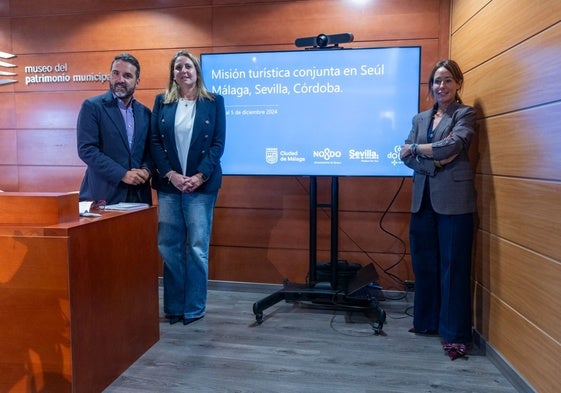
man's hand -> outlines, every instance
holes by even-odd
[[[131,185],[138,185],[143,184],[150,178],[150,174],[148,170],[144,168],[140,169],[133,168],[125,173],[125,176],[120,180],[125,183]]]

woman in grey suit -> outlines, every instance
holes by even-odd
[[[412,211],[409,231],[412,263],[415,276],[414,315],[412,332],[423,334],[439,334],[443,341],[443,348],[453,360],[466,354],[466,347],[472,340],[470,277],[474,222],[476,203],[473,175],[468,153],[471,141],[475,135],[476,111],[471,107],[463,105],[458,93],[462,89],[463,75],[457,63],[452,60],[444,60],[437,63],[430,74],[428,85],[430,95],[436,102],[431,109],[417,114],[412,120],[412,129],[401,150],[401,158],[407,166],[414,170],[413,178]]]
[[[163,271],[164,291],[164,311],[172,324],[182,321],[185,326],[204,317],[206,308],[209,250],[214,206],[222,180],[221,157],[224,151],[226,122],[223,96],[211,93],[204,87],[199,60],[191,52],[181,51],[173,56],[170,63],[168,88],[165,93],[157,96],[154,105],[151,126],[151,150],[157,170],[152,185],[157,191],[159,210],[158,246],[164,263]]]

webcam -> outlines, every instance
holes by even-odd
[[[349,33],[343,33],[339,34],[327,35],[322,33],[316,36],[309,37],[305,37],[297,38],[294,43],[296,47],[306,47],[316,49],[333,48],[338,47],[339,44],[342,43],[352,42],[354,38],[353,34]]]

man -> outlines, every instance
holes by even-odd
[[[77,144],[79,157],[88,165],[80,188],[79,199],[83,201],[104,201],[108,204],[123,202],[138,202],[152,204],[152,197],[149,179],[152,171],[152,162],[149,151],[149,133],[151,110],[134,99],[133,95],[140,79],[140,66],[138,60],[130,54],[125,53],[115,56],[111,64],[109,82],[110,90],[104,94],[87,99],[83,102],[77,121]]]

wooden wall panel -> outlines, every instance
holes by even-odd
[[[85,166],[81,167],[51,166],[18,166],[18,191],[23,192],[69,192],[78,191],[80,187],[81,181],[85,172]]]
[[[0,191],[7,191],[14,192],[19,190],[19,185],[18,178],[19,180],[18,171],[18,167],[15,165],[4,165],[0,164]]]
[[[48,2],[38,2],[35,0],[19,0],[11,5],[11,16],[46,16],[56,14],[86,14],[100,10],[111,11],[121,11],[145,9],[160,8],[164,5],[168,7],[173,7],[186,6],[185,0],[126,0],[118,2],[111,0],[82,0],[78,2],[66,0],[52,0]],[[212,0],[189,0],[187,6],[194,7],[203,6],[212,4]],[[9,0],[1,0],[6,2]]]
[[[471,20],[456,31],[452,31],[453,41],[451,48],[451,57],[459,61],[465,71],[470,69],[481,63],[481,61],[492,58],[515,46],[539,32],[555,24],[561,14],[561,3],[557,0],[545,0],[540,2],[540,6],[536,8],[536,2],[531,0],[518,0],[515,7],[512,3],[494,0],[490,2]],[[541,57],[550,58],[551,55],[535,53],[536,47],[531,45],[534,52],[528,57],[521,56],[519,60],[527,59],[526,63],[531,63]],[[538,64],[534,72],[538,71],[543,64]],[[515,74],[510,76],[516,80],[519,76]],[[552,45],[548,48],[554,49],[557,45]],[[550,43],[559,42],[558,38]]]
[[[0,0],[0,16],[9,16],[10,14],[10,0]]]
[[[481,319],[476,326],[482,326],[489,340],[495,349],[505,357],[510,365],[516,370],[533,386],[529,388],[539,392],[553,393],[558,391],[559,364],[558,360],[561,355],[561,347],[558,342],[554,340],[517,312],[485,289],[477,286],[475,296],[478,307],[477,314]]]
[[[309,249],[303,249],[263,247],[255,248],[249,247],[212,245],[210,254],[209,268],[212,272],[214,280],[267,283],[281,284],[285,279],[297,283],[306,283],[308,279],[309,257]],[[373,263],[380,277],[379,283],[384,289],[393,290],[403,290],[402,280],[406,279],[410,280],[414,279],[409,256],[397,254],[387,254],[341,251],[338,259],[362,265]],[[330,261],[330,253],[328,249],[320,249],[317,254],[317,260],[321,263]]]
[[[77,92],[70,94],[67,92],[38,92],[33,94],[16,94],[16,120],[17,128],[22,129],[75,129],[78,113],[83,100],[92,94],[81,92]]]
[[[477,101],[482,102],[486,117],[513,111],[555,101],[561,99],[561,80],[557,64],[551,60],[559,55],[559,43],[561,39],[561,24],[557,25],[534,36],[508,51],[488,61],[484,66],[465,73],[465,90],[462,96],[465,102],[472,104]]]
[[[13,94],[3,93],[5,94],[0,94],[0,129],[12,128],[16,128],[15,117],[15,98]],[[6,87],[14,85],[5,85],[0,87],[0,91],[4,92]]]
[[[480,267],[476,270],[474,278],[486,288],[490,288],[495,296],[514,310],[556,341],[555,346],[561,351],[561,314],[550,311],[561,309],[561,288],[558,283],[561,275],[561,265],[555,261],[486,232],[480,231],[478,235],[478,241],[481,247],[478,251],[478,257],[482,261]]]
[[[397,254],[409,251],[408,232],[408,227],[402,225],[404,221],[409,219],[409,213],[401,214],[392,214],[385,217],[383,222],[381,214],[374,214],[361,211],[353,212],[341,212],[339,215],[339,249],[342,251],[364,251],[382,253],[389,253],[393,252]]]
[[[77,151],[76,130],[20,130],[18,133],[18,164],[25,166],[31,165],[42,166],[84,166],[84,164],[78,156]]]
[[[353,210],[373,212],[384,212],[387,210],[391,212],[404,212],[409,213],[410,209],[411,201],[410,195],[412,186],[412,177],[375,178],[367,177],[358,178],[350,177],[339,177],[339,207],[341,211],[349,210]],[[407,130],[403,135],[407,136],[409,131]]]
[[[309,202],[309,178],[294,176],[279,177],[275,176],[224,176],[223,181],[223,186],[216,205],[222,207],[241,207],[257,209],[266,208],[287,208],[308,210]],[[409,212],[411,203],[410,196],[412,181],[410,177],[402,178],[393,177],[385,178],[359,177],[339,177],[339,205],[340,211],[352,211],[383,212],[388,209],[392,212]],[[330,201],[331,179],[327,177],[318,177],[317,181],[318,203],[325,203]],[[395,203],[390,204],[395,195]]]
[[[245,247],[264,248],[289,248],[308,249],[309,239],[308,210],[281,210],[229,209],[217,208],[215,215],[216,224],[213,233],[213,245],[220,245],[234,244]],[[408,213],[400,215],[394,214],[386,217],[380,229],[381,215],[362,212],[340,212],[339,217],[339,252],[368,252],[401,254],[408,251],[408,228],[403,226],[403,221],[409,218]],[[317,230],[318,234],[317,240],[319,249],[329,250],[331,229],[330,224],[330,212],[326,209],[319,209],[318,214]],[[235,229],[225,223],[235,223]]]
[[[350,4],[341,12],[342,2],[334,0],[312,0],[304,2],[280,2],[273,4],[260,3],[217,7],[214,14],[214,47],[238,45],[245,42],[261,45],[272,44],[280,42],[293,42],[296,37],[314,36],[320,33],[331,34],[345,32],[352,32],[356,41],[365,42],[370,41],[438,37],[439,33],[439,24],[434,22],[440,20],[440,1],[434,0],[419,2],[412,1],[374,2],[358,6]],[[230,22],[234,12],[237,16],[235,25]],[[280,19],[284,23],[277,23]]]
[[[212,9],[184,7],[152,10],[138,10],[122,12],[112,12],[100,11],[74,15],[57,15],[36,17],[12,18],[13,51],[20,55],[27,54],[96,51],[131,51],[149,48],[167,48],[179,45],[199,47],[212,45],[211,37]]]
[[[213,233],[213,244],[218,245],[234,244],[246,247],[253,247],[296,248],[307,249],[308,239],[307,211],[297,210],[234,209],[216,209],[215,216],[216,222],[223,222],[230,223],[230,226],[222,225],[215,225]],[[233,228],[231,223],[235,223]]]
[[[212,246],[210,253],[209,269],[212,270],[214,279],[216,280],[281,284],[286,279],[298,283],[305,283],[308,270],[309,255],[308,250],[285,248],[281,249],[267,248],[223,247]]]
[[[525,247],[548,256],[557,260],[561,260],[561,226],[561,183],[493,176],[482,176],[476,178],[476,187],[478,191],[479,223],[480,228]]]
[[[559,116],[561,112],[561,102],[488,118],[479,122],[479,137],[477,171],[486,174],[550,180],[561,180],[561,156],[558,152],[557,146],[561,146],[561,134],[559,126]],[[508,143],[508,149],[504,147]]]
[[[308,177],[296,177],[288,176],[284,177],[250,176],[224,176],[221,190],[217,202],[217,207],[232,208],[267,209],[307,209],[308,205]]]
[[[453,8],[451,14],[450,32],[453,34],[455,32],[465,23],[484,8],[492,0],[473,0],[471,1],[455,1],[451,2]]]
[[[17,147],[16,132],[13,130],[0,130],[0,165],[16,165],[18,161],[17,152]]]
[[[558,328],[561,324],[561,314],[550,311],[561,309],[561,288],[558,284],[561,280],[561,264],[549,258],[484,231],[480,230],[477,234],[477,258],[480,262],[474,272],[474,280],[484,288],[489,288],[496,297],[530,321],[545,333],[561,343],[561,332]]]
[[[0,47],[1,47],[0,51],[7,52],[11,53],[12,48],[12,44],[11,35],[6,32],[10,32],[10,21],[8,18],[0,19],[0,31],[4,32],[0,36]],[[0,16],[7,16],[8,10],[9,12],[9,7],[8,0],[0,0]]]

